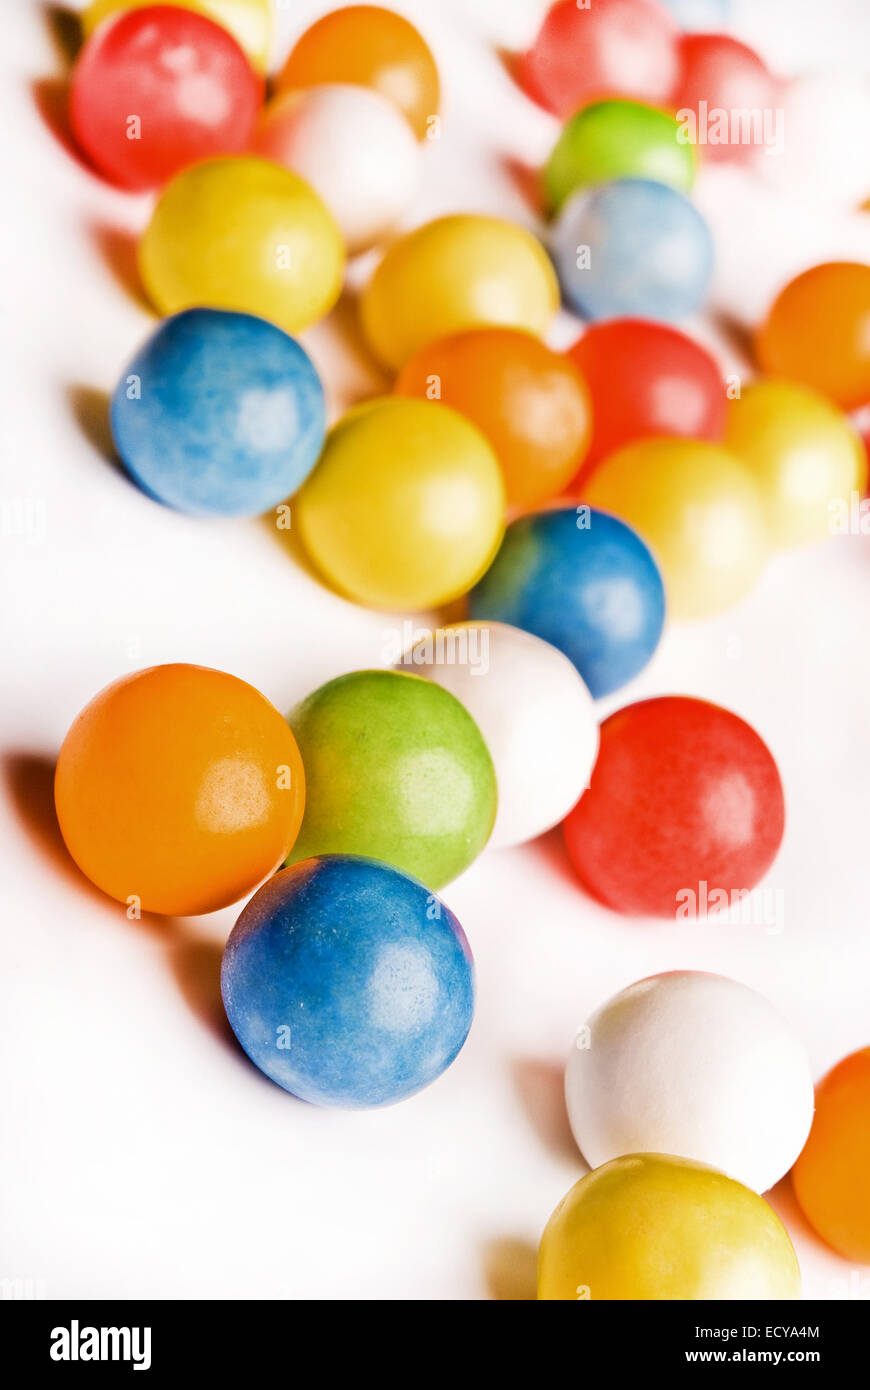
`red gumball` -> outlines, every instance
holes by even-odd
[[[202,158],[244,150],[249,143],[263,98],[263,84],[232,35],[205,16],[175,6],[157,5],[125,12],[99,26],[84,45],[73,72],[70,100],[71,124],[78,143],[100,172],[115,184],[134,191],[161,185],[180,169]]]
[[[748,47],[725,34],[686,34],[679,45],[680,75],[670,99],[680,121],[692,112],[696,143],[703,158],[745,160],[775,136],[780,86],[760,57]]]
[[[720,441],[723,436],[726,411],[725,386],[719,369],[709,352],[683,333],[666,325],[639,319],[616,319],[593,325],[566,353],[588,384],[592,398],[593,431],[590,449],[576,481],[585,481],[598,461],[630,442],[650,436],[676,436]]]
[[[770,866],[780,845],[784,826],[784,797],[777,766],[765,743],[747,723],[722,707],[691,697],[662,697],[635,703],[611,715],[601,726],[599,753],[589,788],[563,823],[568,852],[585,887],[604,904],[624,914],[675,917],[701,915],[736,900],[733,895],[752,889]]]
[[[678,77],[678,30],[668,12],[654,0],[595,0],[583,8],[574,0],[559,0],[548,12],[532,48],[520,60],[519,77],[533,99],[564,118],[592,100],[608,96],[628,97],[655,104],[665,104]]]

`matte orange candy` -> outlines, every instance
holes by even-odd
[[[870,264],[834,262],[818,265],[796,277],[779,294],[757,336],[757,355],[762,368],[768,375],[788,377],[814,387],[849,411],[870,402]]]
[[[509,329],[482,328],[456,334],[422,347],[403,367],[394,386],[396,394],[441,401],[467,417],[487,437],[497,457],[505,479],[508,505],[531,508],[560,494],[584,460],[591,433],[591,400],[583,378],[568,358],[551,350],[531,334]]]
[[[816,1091],[816,1110],[809,1138],[792,1171],[793,1186],[804,1215],[820,1236],[846,1259],[870,1265],[870,1046],[845,1057],[825,1077]]]
[[[420,139],[427,134],[430,118],[437,114],[439,105],[439,79],[434,59],[422,36],[408,20],[390,10],[370,5],[352,5],[329,12],[308,28],[295,45],[277,79],[276,88],[280,91],[326,83],[346,83],[374,88],[401,110]]]
[[[206,913],[234,903],[253,890],[284,861],[296,839],[304,810],[305,790],[301,755],[287,723],[267,699],[250,685],[232,675],[194,665],[174,664],[151,668],[123,677],[105,688],[79,714],[62,744],[55,777],[55,800],[61,832],[73,859],[88,878],[110,896],[146,911],[176,915]]]

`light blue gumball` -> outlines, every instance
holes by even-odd
[[[685,32],[719,33],[730,23],[732,9],[731,0],[659,0],[671,13],[675,20]]]
[[[593,321],[625,317],[679,322],[702,307],[713,269],[713,247],[709,229],[698,211],[682,193],[661,183],[638,179],[622,179],[577,192],[566,204],[553,230],[552,252],[566,302],[583,318]]]

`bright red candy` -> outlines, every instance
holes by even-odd
[[[632,915],[691,916],[726,905],[715,893],[735,894],[754,888],[775,858],[784,830],[784,797],[777,766],[765,743],[746,722],[722,707],[690,697],[662,697],[636,703],[614,713],[601,725],[599,754],[588,789],[563,824],[568,851],[582,882],[592,895],[616,911]]]
[[[560,116],[567,117],[592,100],[607,96],[629,97],[655,104],[665,104],[678,76],[678,31],[669,13],[653,0],[594,0],[583,8],[574,0],[559,0],[548,12],[532,48],[521,59],[519,77],[526,89],[537,101]]]
[[[762,60],[752,49],[726,34],[684,34],[679,48],[680,72],[670,103],[678,113],[689,110],[695,113],[701,156],[713,159],[748,159],[764,142],[764,115],[766,111],[768,138],[775,134],[774,122],[779,101],[779,85]],[[740,117],[731,113],[759,112],[757,124]],[[719,136],[727,132],[734,137],[722,143]],[[707,139],[702,134],[706,127]]]
[[[625,444],[648,436],[677,436],[719,441],[723,438],[726,410],[725,386],[718,365],[703,347],[675,328],[640,319],[616,319],[593,325],[566,353],[587,382],[593,400],[593,431],[591,445],[577,481],[586,479],[597,462]]]
[[[84,46],[72,74],[70,116],[75,139],[100,172],[115,184],[134,191],[159,186],[185,166],[210,156],[241,151],[248,146],[263,98],[263,83],[234,39],[224,29],[203,15],[173,6],[159,5],[124,12],[100,25]]]

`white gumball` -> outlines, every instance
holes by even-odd
[[[366,249],[391,232],[418,193],[422,177],[422,151],[409,124],[392,103],[371,89],[345,84],[325,84],[281,95],[268,105],[258,135],[258,151],[299,174],[315,189],[333,214],[351,253]]]
[[[770,1189],[792,1166],[807,1139],[813,1114],[813,1085],[806,1051],[766,998],[734,980],[712,974],[678,971],[639,980],[604,1004],[578,1034],[567,1064],[565,1082],[568,1113],[575,1140],[592,1168],[618,1156],[639,1152],[667,1154],[706,1163],[760,1193]]]
[[[502,623],[465,622],[443,629],[416,644],[403,658],[401,668],[429,678],[446,688],[466,706],[481,730],[493,758],[498,786],[498,812],[489,844],[495,848],[519,844],[540,835],[563,819],[586,789],[598,750],[598,722],[593,699],[573,664],[552,645],[524,631]]]

